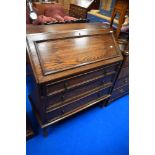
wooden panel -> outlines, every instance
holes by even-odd
[[[123,96],[129,92],[129,85],[125,85],[127,86],[124,86],[114,90],[113,91],[111,96],[109,102],[113,102],[112,101],[119,98]]]
[[[51,25],[39,25],[35,26],[30,24],[31,25],[26,25],[26,33],[29,34],[41,33],[48,32],[61,32],[68,31],[66,32],[73,30],[85,29],[89,30],[96,29],[102,29],[104,28],[104,24],[100,23],[75,23],[77,24],[73,23],[75,24],[65,24],[59,25],[61,24]]]
[[[118,79],[123,78],[127,76],[129,76],[129,68],[127,66],[126,68],[122,68],[119,74]]]
[[[64,114],[68,113],[72,111],[77,108],[81,108],[80,107],[85,105],[83,104],[89,104],[89,103],[101,98],[107,95],[108,95],[110,88],[106,88],[102,90],[89,96],[82,99],[71,104],[66,105],[64,108],[61,108],[64,110]]]
[[[92,93],[92,94],[79,99],[66,105],[67,106],[62,106],[61,108],[57,108],[54,110],[47,112],[48,121],[49,119],[50,121],[51,123],[51,121],[64,116],[65,115],[66,115],[77,109],[79,109],[85,106],[93,103],[94,101],[94,104],[98,102],[95,101],[99,100],[107,95],[108,95],[109,91],[110,91],[110,87],[103,89],[97,92]]]
[[[120,69],[119,74],[117,78],[114,86],[112,91],[112,95],[109,100],[108,102],[112,102],[112,101],[121,97],[126,94],[128,94],[129,90],[128,86],[129,88],[129,52],[127,51],[126,51],[122,52],[122,53],[124,57],[123,63]]]
[[[62,39],[56,40],[48,40],[39,42],[36,41],[35,45],[37,53],[39,56],[39,60],[41,64],[42,68],[43,74],[46,75],[68,69],[74,68],[78,66],[80,66],[100,60],[102,60],[116,55],[116,49],[114,45],[113,38],[108,34],[104,34],[104,36],[92,36],[91,38],[90,36],[80,37],[77,36],[73,38]],[[71,51],[67,49],[72,49],[72,51]],[[104,41],[103,42],[103,37],[104,37]]]
[[[27,49],[35,80],[34,89],[31,94],[33,103],[32,104],[38,120],[42,127],[46,127],[54,123],[72,115],[109,98],[112,89],[123,59],[118,46],[110,29],[106,29],[103,24],[73,24],[69,25],[47,26],[29,27],[27,37]]]
[[[49,76],[46,75],[51,75],[54,73],[62,73],[62,71],[70,70],[76,68],[87,65],[92,64],[96,62],[100,62],[106,60],[120,56],[118,46],[116,46],[116,43],[112,34],[110,31],[100,30],[93,31],[83,30],[76,30],[78,31],[73,31],[69,33],[59,33],[59,35],[54,33],[40,34],[31,35],[27,35],[28,51],[29,55],[31,55],[31,63],[33,63],[33,67],[32,67],[35,71],[33,72],[36,72],[36,78],[39,78],[38,81],[46,80],[47,78],[49,82],[49,78],[53,78],[53,76],[48,77]]]
[[[72,100],[74,100],[86,94],[89,94],[91,92],[97,90],[95,89],[100,89],[105,87],[107,85],[112,85],[112,82],[114,77],[112,76],[106,76],[108,77],[98,79],[92,82],[84,84],[84,85],[68,90],[67,90],[56,95],[54,95],[50,97],[48,97],[47,102],[47,104],[46,104],[48,108],[51,107],[49,108],[56,106],[67,103],[68,102]]]
[[[124,68],[129,67],[129,56],[124,56],[124,59],[122,67]]]
[[[117,88],[118,88],[125,85],[129,84],[129,77],[127,75],[127,77],[117,80],[115,84],[114,89]]]
[[[118,65],[120,64],[116,63],[114,64],[113,64],[103,68],[99,68],[96,70],[92,70],[94,71],[87,72],[83,74],[78,75],[70,77],[70,78],[55,82],[54,82],[47,84],[45,90],[46,88],[46,94],[47,96],[55,94],[69,89],[74,88],[85,83],[87,83],[93,81],[93,79],[102,78],[107,75],[115,74],[117,69],[120,66]]]

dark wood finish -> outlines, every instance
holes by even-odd
[[[119,79],[118,78],[115,84],[115,87],[118,88],[121,86],[126,85],[130,84],[129,83],[129,77],[127,75],[126,77]]]
[[[31,123],[27,114],[26,115],[26,138],[27,140],[31,138],[33,135],[34,137],[34,131],[32,129]]]
[[[108,102],[110,103],[111,102],[129,93],[129,52],[127,51],[123,51],[125,52],[122,52],[124,57],[122,65],[120,70],[116,81],[115,80],[115,84],[112,91],[111,96]]]
[[[119,22],[118,27],[116,31],[116,36],[117,40],[121,31],[122,24],[123,24],[126,13],[129,12],[129,0],[116,0],[114,9],[113,10],[111,18],[110,26],[112,27],[114,20],[115,17],[118,12],[120,16],[119,18]]]
[[[86,1],[80,0],[74,0],[70,5],[69,13],[71,17],[72,16],[78,18],[87,18],[87,12],[91,10],[92,9],[99,9],[100,1],[101,0],[84,0]]]
[[[101,29],[103,28],[103,24],[99,23],[88,23],[90,24],[82,23],[75,23],[77,24],[73,23],[75,24],[70,24],[70,26],[67,24],[61,24],[64,26],[62,26],[58,24],[52,25],[53,26],[49,25],[45,25],[47,26],[41,25],[39,25],[35,26],[31,24],[30,25],[26,25],[26,33],[28,34],[41,33],[48,32],[52,32],[67,31],[65,32],[72,30],[87,29],[91,29],[89,30],[93,29],[98,28],[96,29],[101,28]],[[28,67],[30,63],[29,58],[27,55],[27,51],[26,54],[26,62]],[[31,75],[32,74],[31,72],[27,72],[27,75]]]
[[[89,30],[100,29],[104,29],[102,28],[106,26],[101,23],[76,23],[76,24],[74,23],[72,24],[64,24],[58,25],[60,24],[52,25],[39,25],[35,26],[30,24],[31,25],[26,25],[26,33],[29,34],[43,33],[48,32],[58,32],[62,31],[67,32],[73,30],[78,30],[85,29]]]
[[[111,102],[129,93],[129,85],[127,84],[128,85],[124,85],[118,88],[116,88],[114,89],[110,98],[109,102]]]
[[[98,103],[105,100],[110,97],[110,93],[117,76],[119,70],[122,63],[123,58],[113,35],[112,29],[105,29],[100,25],[99,27],[89,24],[86,26],[85,24],[79,25],[81,24],[73,25],[71,24],[64,28],[63,25],[59,26],[56,31],[56,27],[52,30],[52,26],[47,28],[39,27],[32,31],[28,27],[27,40],[27,49],[35,81],[35,87],[30,96],[31,103],[34,111],[42,128],[46,128],[50,125],[59,121]],[[88,27],[87,30],[83,28]],[[58,31],[61,29],[63,31]]]
[[[110,31],[102,29],[103,30],[97,29],[99,30],[84,30],[74,31],[62,33],[56,34],[58,33],[35,34],[31,35],[27,35],[27,45],[28,43],[27,50],[29,54],[31,50],[31,57],[32,57],[30,61],[33,61],[33,65],[32,68],[36,74],[35,75],[36,81],[39,83],[59,78],[61,78],[66,75],[80,72],[91,67],[96,67],[101,65],[103,60],[105,62],[109,60],[110,61],[118,58],[118,49],[114,40],[114,38]],[[72,49],[72,53],[71,51],[67,49]],[[79,67],[84,66],[81,68]]]

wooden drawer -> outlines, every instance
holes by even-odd
[[[128,85],[121,87],[117,89],[114,89],[110,98],[109,102],[110,102],[128,93],[129,91],[129,85]]]
[[[125,78],[120,79],[116,81],[114,88],[115,89],[125,85],[129,84],[129,77],[125,77]]]
[[[51,108],[53,106],[60,106],[58,105],[62,104],[71,100],[75,100],[76,98],[80,98],[78,97],[85,95],[83,94],[88,94],[90,92],[99,88],[101,88],[107,85],[112,85],[112,83],[114,79],[114,74],[109,74],[111,75],[106,75],[108,76],[98,78],[91,82],[81,85],[78,87],[71,89],[65,91],[56,95],[55,95],[48,97],[46,104],[47,109]]]
[[[118,80],[119,79],[129,76],[129,68],[127,66],[126,68],[122,68],[118,76]]]
[[[97,78],[101,76],[103,76],[103,77],[107,75],[108,74],[114,73],[114,75],[117,69],[119,64],[117,63],[106,67],[97,69],[86,73],[71,77],[67,79],[53,83],[46,84],[45,88],[46,90],[46,95],[48,96],[52,95],[68,90],[76,87],[80,85],[83,85],[84,83],[88,83],[88,82],[93,80],[91,79]]]
[[[86,106],[95,104],[99,102],[100,101],[104,100],[104,97],[108,96],[108,95],[110,91],[111,87],[107,87],[103,89],[98,91],[94,92],[93,93],[78,99],[73,102],[66,104],[68,105],[63,105],[54,109],[50,110],[48,110],[46,114],[47,114],[47,121],[48,119],[51,123],[51,120],[58,119],[56,118],[63,117],[65,115],[67,115],[72,112],[76,110],[81,108],[82,109]]]

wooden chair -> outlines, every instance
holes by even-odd
[[[117,40],[121,31],[121,28],[125,18],[125,16],[127,13],[128,11],[129,13],[129,0],[116,0],[115,6],[113,10],[111,18],[110,25],[112,27],[114,20],[115,17],[118,12],[120,16],[119,17],[118,27],[116,31],[116,38]]]

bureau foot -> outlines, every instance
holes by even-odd
[[[44,137],[47,137],[48,135],[48,127],[44,127],[46,128],[43,128],[43,133]]]

